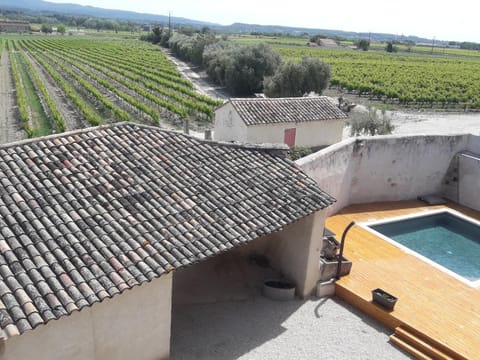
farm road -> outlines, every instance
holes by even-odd
[[[14,108],[15,104],[14,99],[14,90],[13,81],[10,72],[10,63],[8,51],[4,49],[1,57],[0,72],[0,144],[2,144],[20,140],[25,138],[26,136],[19,123],[15,118],[14,113]]]
[[[169,51],[162,49],[162,50],[165,55],[170,61],[176,65],[178,71],[193,84],[194,88],[198,93],[209,96],[216,99],[223,100],[230,98],[229,94],[224,91],[222,87],[214,85],[208,78],[207,74],[203,71],[199,71],[195,68],[188,64],[171,55]]]

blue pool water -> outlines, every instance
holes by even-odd
[[[450,213],[445,213],[438,214],[369,226],[374,230],[452,271],[471,281],[480,280],[480,227]]]

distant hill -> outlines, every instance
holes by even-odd
[[[235,23],[228,26],[220,26],[221,29],[234,33],[249,33],[253,32],[266,33],[272,33],[296,35],[307,34],[311,35],[320,34],[330,37],[339,37],[349,39],[370,39],[373,41],[411,40],[417,43],[422,42],[430,43],[432,39],[423,38],[415,36],[400,36],[392,34],[382,33],[366,33],[337,30],[304,28],[269,25],[260,25],[239,23]]]
[[[373,41],[409,40],[419,43],[428,43],[432,40],[415,36],[399,36],[394,34],[350,32],[339,30],[319,29],[266,25],[235,23],[231,25],[224,26],[219,24],[177,17],[172,17],[172,21],[175,26],[181,25],[183,26],[200,27],[207,26],[218,31],[236,33],[250,33],[254,32],[263,33],[269,33],[297,35],[306,34],[311,35],[320,34],[331,37],[340,37],[348,39],[370,38]],[[73,4],[61,4],[40,0],[1,0],[0,9],[7,10],[16,10],[26,12],[36,12],[44,14],[50,14],[54,13],[67,14],[73,16],[83,16],[122,20],[126,20],[139,23],[157,23],[166,24],[168,21],[168,16],[133,12],[129,11],[106,9],[96,7]],[[437,44],[443,43],[437,40]]]
[[[32,12],[39,12],[44,14],[53,13],[67,14],[74,16],[83,16],[122,20],[126,20],[143,23],[147,22],[164,23],[168,23],[168,16],[133,12],[129,11],[107,9],[96,7],[73,4],[61,4],[40,0],[1,0],[0,5],[0,9],[9,10],[15,10]],[[176,24],[195,26],[210,26],[216,24],[177,17],[172,17],[172,21]]]

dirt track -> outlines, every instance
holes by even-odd
[[[7,143],[24,139],[26,135],[18,121],[15,117],[15,102],[14,95],[15,97],[13,81],[10,72],[10,63],[8,51],[4,49],[1,57],[0,74],[0,144]]]
[[[178,71],[186,78],[191,81],[196,91],[201,94],[209,96],[216,99],[223,100],[230,98],[229,94],[225,92],[224,88],[221,87],[214,84],[209,80],[207,75],[205,71],[201,71],[200,69],[192,67],[190,64],[186,63],[175,57],[171,55],[169,51],[165,49],[162,49],[163,53],[170,61],[176,65]]]

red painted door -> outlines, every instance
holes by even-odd
[[[290,147],[291,147],[295,146],[296,128],[292,128],[288,129],[285,129],[284,134],[284,143]]]

